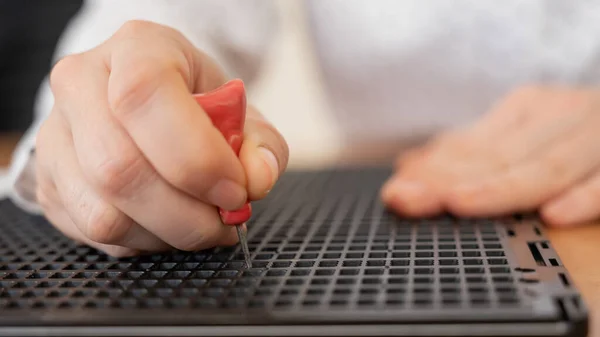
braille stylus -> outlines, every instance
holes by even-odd
[[[198,104],[202,107],[211,120],[213,124],[223,135],[237,156],[239,155],[243,139],[243,133],[246,111],[246,102],[245,87],[243,81],[236,79],[228,82],[218,88],[206,93],[198,94],[193,95]],[[246,222],[250,219],[252,212],[250,203],[246,202],[240,209],[233,211],[219,210],[222,222],[226,225],[231,225],[236,226],[238,238],[242,248],[246,264],[248,268],[252,268],[246,234],[243,228]]]

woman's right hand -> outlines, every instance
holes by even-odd
[[[175,249],[190,251],[237,243],[237,236],[234,228],[222,224],[216,207],[228,210],[238,209],[249,199],[256,200],[265,197],[287,165],[288,147],[280,133],[251,106],[247,109],[244,139],[239,159],[190,94],[209,91],[225,83],[227,79],[216,63],[196,48],[178,32],[165,26],[143,21],[132,21],[127,23],[109,39],[92,50],[63,58],[53,69],[50,79],[55,105],[36,138],[36,164],[37,198],[48,220],[69,237],[118,257]]]

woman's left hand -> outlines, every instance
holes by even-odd
[[[443,134],[421,147],[404,154],[398,159],[395,173],[381,191],[383,201],[392,209],[405,216],[427,216],[446,211],[461,216],[499,216],[515,212],[538,211],[548,225],[566,227],[600,219],[600,90],[550,87],[529,87],[516,90],[505,98],[479,121],[464,129]]]

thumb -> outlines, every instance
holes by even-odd
[[[288,145],[282,135],[253,107],[249,105],[247,109],[247,113],[246,122],[244,128],[244,140],[240,152],[240,160],[245,170],[247,177],[249,199],[256,200],[264,198],[272,188],[275,183],[286,168],[288,163],[289,151]]]

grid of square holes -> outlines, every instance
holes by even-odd
[[[400,219],[386,212],[378,201],[377,190],[385,176],[384,172],[368,174],[349,171],[331,173],[287,174],[267,199],[254,205],[255,215],[249,225],[249,242],[253,260],[253,269],[245,268],[239,247],[222,248],[201,252],[164,254],[118,260],[99,253],[91,248],[76,245],[56,231],[43,220],[23,215],[9,202],[0,202],[0,308],[4,310],[64,308],[225,308],[245,310],[251,308],[286,310],[361,310],[379,310],[448,309],[477,307],[481,310],[526,305],[498,233],[498,225],[490,220],[473,220],[444,217],[411,221]]]

